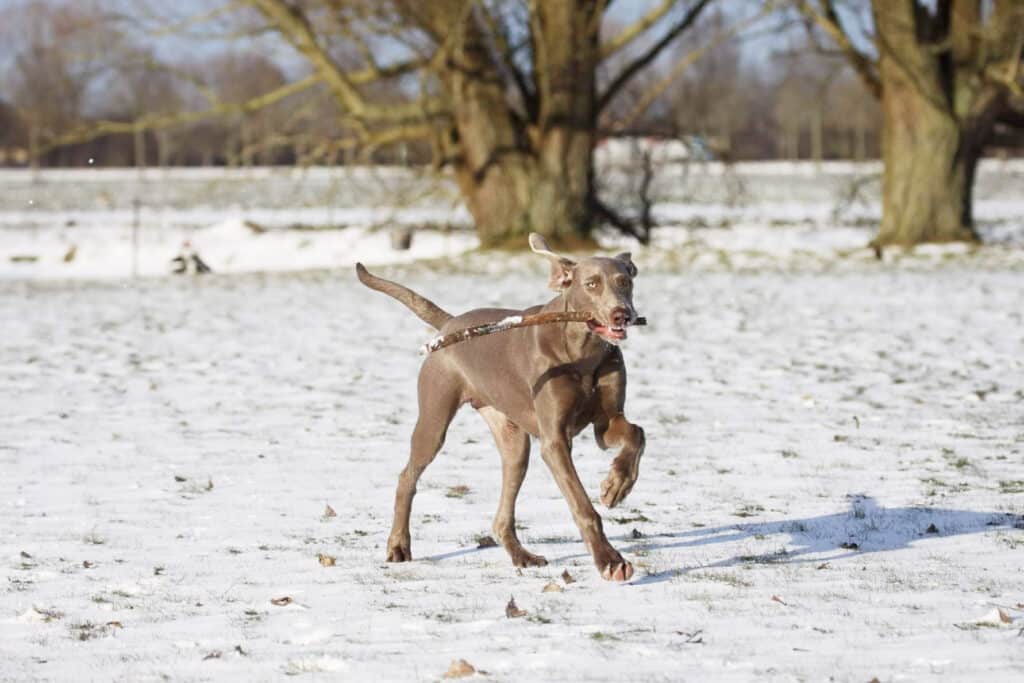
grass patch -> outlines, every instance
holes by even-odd
[[[643,514],[635,511],[634,512],[633,516],[614,517],[610,519],[618,524],[627,524],[637,522],[650,522],[651,520]]]
[[[789,557],[789,553],[784,549],[780,549],[776,552],[757,555],[744,555],[737,558],[742,562],[748,564],[774,564],[783,562]]]
[[[999,492],[1005,494],[1024,493],[1024,480],[999,480]]]
[[[445,495],[449,498],[462,498],[469,494],[471,490],[469,486],[462,484],[449,487]]]
[[[765,508],[758,504],[745,504],[732,513],[735,516],[743,518],[752,517],[760,513],[764,512]]]
[[[752,587],[753,583],[743,579],[733,574],[726,572],[716,572],[707,571],[695,574],[692,574],[693,578],[700,581],[709,581],[726,584],[738,588],[743,588]]]

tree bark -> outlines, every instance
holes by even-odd
[[[146,168],[146,149],[145,130],[138,126],[133,133],[133,153],[135,166],[140,172]]]
[[[879,233],[872,242],[872,246],[909,245],[930,242],[977,241],[972,214],[972,189],[977,163],[983,149],[983,124],[973,114],[975,96],[965,84],[959,83],[929,45],[921,42],[923,16],[913,3],[885,5],[875,4],[875,16],[883,49],[879,62],[879,75],[882,86],[883,138],[883,217]]]
[[[463,37],[454,55],[455,64],[445,71],[445,85],[454,109],[448,145],[457,149],[454,160],[455,175],[484,247],[524,244],[529,231],[545,235],[554,245],[573,245],[587,239],[593,218],[594,181],[591,161],[596,123],[595,75],[599,51],[597,26],[601,23],[598,2],[546,2],[536,4],[533,30],[537,111],[526,117],[509,106],[508,96],[475,18],[469,15],[463,27]]]
[[[883,133],[883,218],[878,236],[871,243],[876,246],[901,245],[907,246],[927,242],[974,241],[979,238],[974,229],[972,213],[972,189],[980,148],[972,139],[971,131],[964,129],[952,115],[934,108],[912,89],[902,90],[888,82],[883,95],[884,122]]]

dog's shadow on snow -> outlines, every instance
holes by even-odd
[[[624,554],[641,552],[648,555],[681,548],[699,548],[722,543],[737,543],[747,540],[777,540],[776,551],[759,554],[740,554],[715,562],[673,568],[635,578],[631,584],[642,585],[665,581],[690,571],[734,566],[747,563],[781,564],[803,562],[831,562],[866,554],[904,549],[915,542],[1000,529],[1024,529],[1024,517],[1007,513],[960,510],[924,506],[887,508],[878,504],[873,497],[862,495],[851,495],[849,508],[841,512],[813,517],[765,522],[740,523],[724,526],[695,528],[679,532],[654,533],[638,538],[631,535],[610,538]],[[432,561],[441,561],[481,551],[477,548],[464,548],[427,558]],[[560,563],[588,556],[583,553],[551,558],[551,563]],[[622,541],[635,541],[630,545],[622,545]]]
[[[642,552],[649,554],[680,548],[697,548],[719,543],[733,543],[751,539],[764,540],[788,536],[773,553],[737,555],[720,561],[665,570],[637,578],[631,583],[638,585],[657,583],[694,570],[728,567],[746,563],[778,564],[804,562],[825,563],[865,554],[905,549],[915,542],[999,529],[1024,529],[1024,517],[1000,512],[981,512],[930,507],[883,507],[867,495],[850,496],[850,508],[842,512],[814,517],[766,522],[742,523],[726,526],[695,528],[687,531],[655,534],[639,539],[633,545],[619,548],[623,553]]]

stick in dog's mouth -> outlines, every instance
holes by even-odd
[[[604,325],[600,323],[595,319],[587,321],[588,328],[591,332],[612,343],[617,343],[627,338],[627,327],[635,325],[646,325],[646,319],[642,317],[638,317],[633,321],[620,325]]]
[[[437,337],[423,346],[423,353],[430,353],[463,341],[478,337],[518,328],[544,324],[576,322],[587,323],[590,330],[610,341],[618,341],[626,338],[625,327],[630,326],[644,326],[648,323],[645,317],[639,316],[623,327],[607,327],[600,324],[592,313],[577,311],[550,312],[521,316],[511,316],[499,321],[471,327]]]

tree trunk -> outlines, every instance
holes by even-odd
[[[928,242],[977,241],[972,215],[972,189],[976,166],[982,149],[969,127],[921,93],[920,87],[898,74],[886,80],[883,95],[883,219],[879,234],[871,243],[876,246],[911,245]]]
[[[455,112],[449,143],[456,148],[455,175],[484,247],[524,246],[531,230],[546,236],[555,245],[574,245],[588,238],[593,217],[594,183],[592,157],[596,119],[596,66],[599,58],[596,26],[600,25],[599,3],[579,2],[539,2],[533,11],[536,91],[524,118],[510,107],[508,98],[480,28],[470,16],[463,27],[463,38],[455,54],[455,65],[446,71],[446,87]]]
[[[30,122],[29,133],[29,159],[32,175],[34,181],[38,179],[40,168],[39,140],[40,136],[38,126]]]
[[[820,165],[824,157],[824,112],[820,109],[814,109],[810,118],[810,138],[811,156],[815,163]]]
[[[854,157],[856,161],[864,161],[867,157],[867,123],[865,114],[862,112],[857,115],[856,130],[856,137]]]
[[[155,135],[157,148],[158,166],[162,169],[166,169],[170,161],[171,147],[170,132],[166,130],[156,130]]]
[[[145,130],[141,127],[137,126],[133,133],[133,152],[135,167],[141,173],[146,167],[146,149]]]

